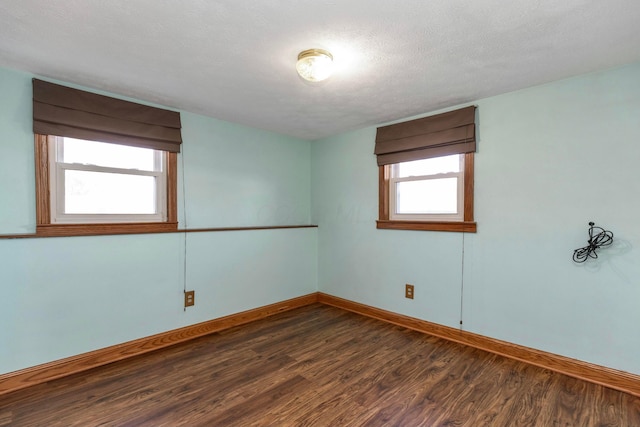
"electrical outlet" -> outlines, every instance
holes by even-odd
[[[414,299],[414,285],[408,284],[406,284],[405,287],[405,298],[412,299]]]
[[[191,290],[193,291],[185,291],[184,294],[184,306],[187,307],[194,306],[195,302],[195,291]]]

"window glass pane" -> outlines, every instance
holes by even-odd
[[[156,184],[155,177],[97,172],[65,170],[65,214],[156,214],[155,188]]]
[[[74,139],[65,137],[63,140],[62,159],[58,160],[65,163],[74,163],[126,169],[135,169],[149,171],[155,171],[155,167],[154,154],[155,150],[144,148],[132,147],[121,145]]]
[[[407,162],[398,163],[396,167],[397,172],[395,176],[399,178],[414,176],[420,176],[437,174],[441,173],[460,172],[460,159],[462,155],[456,154],[447,156],[419,160]]]
[[[457,202],[457,177],[452,178],[434,179],[415,181],[409,181],[396,183],[396,213],[401,214],[454,214],[458,213]]]

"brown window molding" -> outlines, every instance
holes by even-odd
[[[377,222],[377,229],[384,229],[406,230],[437,231],[468,232],[476,233],[477,225],[474,219],[474,153],[465,153],[464,182],[464,221],[412,221],[390,220],[389,211],[389,187],[390,171],[391,165],[387,165],[379,166],[379,218]]]
[[[49,160],[49,144],[53,143],[54,136],[35,134],[36,207],[36,236],[68,236],[114,234],[131,234],[175,231],[178,227],[177,214],[177,152],[167,152],[167,220],[163,222],[130,223],[70,224],[52,224],[51,220]]]
[[[261,230],[295,229],[318,228],[318,225],[311,224],[305,225],[287,225],[265,226],[231,227],[204,228],[192,229],[170,229],[166,230],[160,229],[153,223],[146,224],[133,224],[140,226],[135,229],[126,229],[127,224],[115,224],[124,226],[120,230],[114,229],[103,229],[104,224],[95,224],[95,228],[91,228],[87,233],[79,234],[70,234],[61,229],[59,234],[38,234],[34,233],[28,234],[0,234],[0,240],[66,237],[99,236],[107,236],[129,234],[139,234],[194,233],[227,232],[237,232]]]

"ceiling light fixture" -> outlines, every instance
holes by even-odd
[[[313,82],[318,82],[327,79],[332,74],[333,68],[333,56],[328,51],[320,49],[310,49],[301,52],[298,56],[298,60],[296,64],[296,69],[299,75],[306,80]]]

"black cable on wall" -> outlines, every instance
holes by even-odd
[[[595,226],[594,222],[589,222],[590,227],[588,231],[589,237],[587,246],[574,250],[573,261],[577,263],[582,263],[590,258],[597,259],[598,257],[596,250],[611,245],[613,242],[613,233],[602,228]]]

